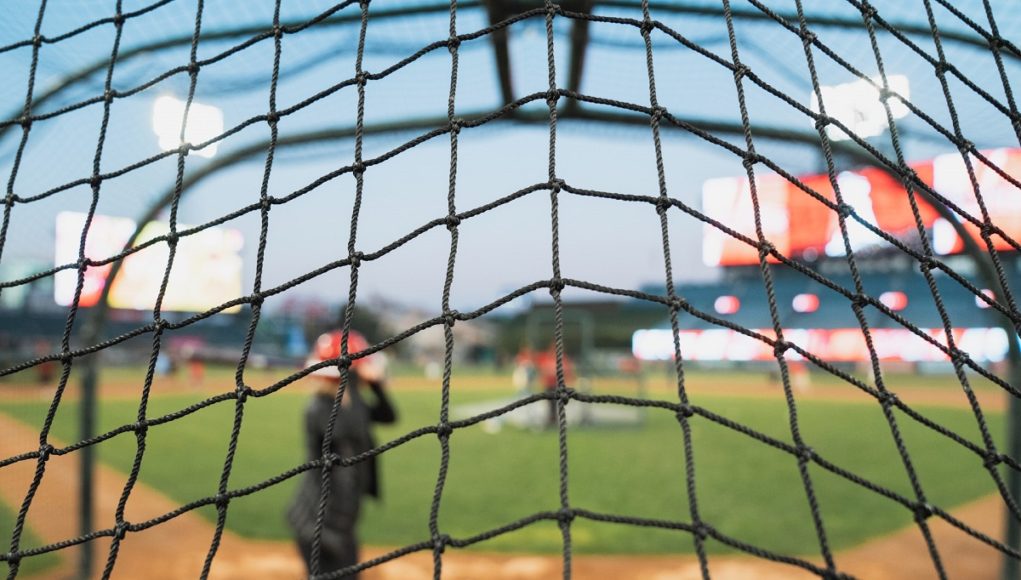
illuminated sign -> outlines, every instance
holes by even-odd
[[[810,260],[825,256],[838,257],[846,255],[847,245],[855,253],[890,247],[888,242],[854,219],[846,219],[847,243],[841,233],[837,212],[779,175],[764,173],[755,177],[763,235],[781,253],[789,257]],[[843,199],[865,223],[895,238],[909,242],[918,239],[918,231],[908,194],[899,180],[876,167],[838,173],[837,180]],[[756,241],[755,212],[748,179],[743,177],[709,179],[703,185],[702,204],[705,215]],[[963,158],[957,153],[910,165],[922,181],[973,217],[981,218],[982,214]],[[1021,191],[997,172],[977,160],[972,160],[976,180],[992,222],[1013,238],[1021,238]],[[706,223],[703,240],[703,261],[710,266],[753,265],[759,263],[758,249]],[[934,251],[941,255],[961,253],[963,242],[950,224],[916,192],[919,214]],[[1021,179],[1021,149],[995,149],[982,153],[1004,173]],[[837,203],[828,175],[807,175],[798,179],[828,202]],[[980,239],[980,228],[961,219],[964,226],[976,239]],[[996,250],[1013,249],[1004,239],[993,236]]]
[[[724,327],[704,330],[679,330],[680,347],[683,359],[695,361],[727,361],[742,362],[775,360],[773,347],[761,340]],[[862,331],[856,328],[841,329],[783,329],[785,339],[827,362],[858,362],[871,360]],[[870,331],[879,360],[888,361],[921,362],[949,361],[948,357],[930,342],[903,328],[875,328]],[[1008,346],[1007,335],[1002,328],[957,328],[952,331],[955,344],[978,362],[1000,362],[1006,357]],[[671,360],[675,352],[672,331],[667,329],[636,330],[632,339],[632,350],[635,357],[641,360]],[[940,344],[947,344],[946,333],[940,329],[921,329],[924,333]],[[789,349],[785,355],[789,360],[803,360],[803,356]],[[772,330],[760,329],[752,332],[771,338],[776,336]]]
[[[243,240],[239,231],[215,226],[180,238],[162,307],[166,311],[200,312],[240,296]],[[113,308],[134,309],[152,309],[166,269],[169,253],[167,243],[159,243],[124,258],[122,268],[111,289],[110,303]],[[86,240],[85,257],[94,260],[103,260],[120,253],[136,227],[134,220],[95,214]],[[62,212],[57,215],[55,259],[57,265],[76,262],[86,213]],[[87,267],[79,304],[86,307],[95,305],[113,265]],[[65,306],[72,304],[77,284],[78,270],[62,270],[55,275],[54,291],[56,303]],[[150,222],[142,231],[136,245],[170,232],[166,222]],[[233,307],[226,312],[237,312],[241,308]],[[179,231],[189,227],[178,224]]]

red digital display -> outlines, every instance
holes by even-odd
[[[820,257],[846,255],[846,245],[840,229],[838,214],[818,198],[835,204],[836,197],[828,175],[807,175],[798,179],[818,195],[813,196],[777,174],[756,175],[756,190],[763,237],[784,255],[811,260]],[[918,231],[910,197],[902,183],[885,171],[875,168],[840,172],[836,178],[844,203],[851,206],[860,218],[894,238],[906,240],[917,239]],[[755,211],[748,179],[743,177],[708,179],[702,187],[703,210],[706,214],[754,241],[759,240],[755,225]],[[970,174],[962,157],[955,153],[911,165],[922,181],[969,215],[982,220],[983,214],[975,195]],[[977,159],[972,159],[971,166],[992,222],[1015,240],[1021,238],[1021,191],[1005,177]],[[704,262],[711,266],[753,265],[758,263],[757,248],[707,223],[702,244]],[[963,243],[950,224],[916,191],[917,211],[936,254],[953,254],[963,250]],[[891,244],[855,220],[849,218],[846,223],[848,243],[854,253],[887,247]],[[1021,181],[1021,149],[997,149],[982,152],[1000,171]],[[979,240],[980,228],[960,218],[970,233]],[[1005,240],[994,236],[996,250],[1012,249]]]

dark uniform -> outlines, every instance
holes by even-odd
[[[330,473],[329,494],[321,532],[319,572],[324,573],[355,565],[358,561],[358,546],[356,528],[363,493],[379,498],[379,478],[375,455],[366,460],[347,467],[334,467]],[[396,413],[379,382],[368,383],[375,401],[367,402],[361,387],[362,382],[356,373],[351,373],[342,405],[338,410],[331,439],[330,450],[342,457],[350,457],[367,451],[375,447],[370,427],[372,422],[391,423],[396,420]],[[312,547],[321,490],[322,471],[314,468],[303,475],[296,495],[287,513],[287,518],[294,531],[298,545],[306,564],[311,572]],[[309,460],[321,458],[323,442],[334,400],[331,394],[315,393],[309,403],[304,414],[306,441],[306,453]]]

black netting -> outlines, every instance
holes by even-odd
[[[925,11],[925,31],[936,53],[923,48],[919,29],[904,29],[868,1],[846,0],[846,26],[855,26],[880,75],[871,77],[818,37],[815,28],[826,24],[807,16],[803,0],[794,0],[794,10],[779,11],[758,0],[736,9],[729,3],[687,6],[693,11],[719,15],[727,25],[725,38],[694,39],[657,19],[657,10],[675,10],[685,3],[625,2],[504,3],[508,14],[491,26],[459,32],[457,15],[479,3],[449,3],[449,37],[428,43],[386,69],[371,72],[363,67],[371,18],[369,1],[347,0],[301,23],[281,21],[281,0],[276,0],[272,23],[251,27],[236,45],[199,59],[204,3],[198,0],[188,61],[127,89],[114,90],[113,77],[121,56],[121,34],[136,19],[174,2],[163,0],[126,13],[118,0],[115,13],[54,37],[41,35],[46,3],[40,5],[33,37],[1,46],[0,53],[31,48],[31,64],[22,113],[0,123],[0,131],[21,131],[6,189],[0,239],[0,259],[18,208],[83,185],[91,189],[91,203],[76,260],[20,279],[0,281],[0,292],[65,272],[77,271],[77,288],[57,351],[0,370],[2,377],[52,361],[63,369],[34,451],[0,460],[0,468],[33,461],[37,469],[20,508],[8,551],[0,556],[15,579],[24,559],[106,537],[112,539],[102,576],[114,572],[121,539],[203,506],[216,506],[216,531],[205,560],[203,578],[213,567],[231,502],[312,470],[321,471],[323,484],[312,560],[317,561],[332,468],[359,463],[419,437],[437,435],[441,446],[440,466],[423,540],[344,571],[312,575],[325,578],[368,568],[415,551],[433,551],[435,576],[441,576],[444,549],[470,546],[541,521],[557,521],[562,536],[564,577],[571,576],[572,522],[577,518],[682,531],[692,536],[703,576],[709,577],[707,538],[749,554],[830,577],[844,576],[834,559],[813,484],[813,471],[823,470],[892,501],[890,507],[911,513],[926,541],[935,571],[945,578],[944,559],[928,525],[936,517],[1011,558],[1021,557],[1017,548],[980,532],[928,500],[900,431],[899,421],[914,421],[979,457],[1013,518],[1021,520],[1013,483],[1021,469],[1017,457],[997,447],[971,383],[976,375],[994,383],[1015,399],[1020,387],[986,368],[955,343],[951,317],[935,277],[946,276],[1005,319],[1014,336],[1021,330],[1021,318],[999,247],[1021,248],[990,216],[976,171],[982,167],[1021,190],[1018,178],[1000,167],[968,139],[958,117],[960,92],[990,105],[1021,143],[1021,122],[1005,60],[1021,58],[1021,50],[1000,32],[991,0],[959,4],[944,0],[921,0],[914,9]],[[341,458],[324,445],[322,456],[252,486],[231,487],[230,475],[248,398],[267,397],[319,369],[336,365],[342,377],[334,403],[331,430],[345,393],[351,363],[432,327],[443,328],[445,349],[439,422],[410,432],[362,455]],[[566,407],[571,402],[656,408],[675,414],[680,428],[690,520],[668,521],[589,511],[570,499]],[[472,537],[456,538],[445,533],[439,515],[450,460],[452,432],[551,398],[556,404],[559,453],[559,510],[540,512]],[[700,513],[692,422],[709,421],[783,452],[797,466],[818,541],[820,563],[747,544],[720,531]],[[187,112],[203,70],[265,40],[274,43],[266,111],[203,143],[192,143],[107,172],[100,171],[112,105],[182,74],[188,78]],[[677,398],[670,401],[579,392],[565,385],[563,292],[567,287],[658,304],[668,313],[673,336]],[[558,387],[478,416],[454,421],[449,414],[455,323],[481,317],[519,297],[544,289],[552,295]],[[679,335],[682,314],[743,334],[772,348],[781,377],[792,443],[785,442],[690,402],[685,383],[685,358]],[[560,266],[559,201],[566,195],[645,205],[660,217],[666,293],[660,295],[563,277]],[[548,192],[551,204],[552,276],[520,288],[477,310],[459,313],[450,306],[461,223],[537,192]],[[908,496],[874,483],[814,451],[799,431],[798,406],[788,367],[788,353],[796,353],[819,369],[861,390],[879,403],[912,489]],[[351,273],[340,357],[310,366],[264,389],[246,386],[244,376],[264,301],[323,273],[345,268]],[[147,430],[217,404],[234,405],[234,419],[217,493],[146,521],[126,522],[124,510],[143,464]],[[89,452],[97,445],[127,431],[136,434],[137,452],[113,522],[103,522],[88,534],[32,549],[21,547],[25,520],[52,456]],[[449,230],[450,240],[440,314],[359,352],[349,352],[348,338],[358,294],[359,269],[437,227]],[[755,249],[773,326],[769,336],[695,307],[677,290],[668,224],[671,215],[687,215]],[[235,389],[167,415],[152,417],[146,412],[157,360],[167,331],[184,328],[238,305],[250,305],[252,316],[237,369]],[[450,164],[446,214],[374,251],[359,250],[358,233],[365,172],[386,170],[388,159],[444,135],[450,139]],[[153,340],[136,422],[59,449],[49,443],[50,430],[76,361],[145,334]],[[161,312],[179,240],[246,214],[258,214],[261,225],[252,293],[173,323]],[[559,120],[600,120],[593,108],[633,115],[652,132],[659,191],[647,196],[579,188],[557,175]],[[356,183],[347,247],[335,261],[272,288],[262,283],[271,211],[346,173]],[[548,178],[479,207],[457,208],[458,142],[464,132],[505,121],[548,123]],[[458,115],[455,110],[461,45],[505,33],[513,24],[544,20],[549,87],[477,114]],[[878,317],[916,335],[948,356],[978,426],[982,443],[975,443],[910,406],[889,390],[871,332]],[[271,140],[242,154],[266,156],[259,201],[196,227],[178,229],[177,212],[180,195],[190,182],[185,163],[190,153],[265,122]],[[72,348],[86,268],[112,264],[155,244],[166,244],[170,253],[151,321],[109,340],[83,330],[91,338]],[[773,278],[778,266],[792,269],[845,298],[867,346],[874,380],[864,381],[785,336]],[[660,134],[669,127],[740,160],[746,171],[755,213],[756,236],[750,237],[685,203],[669,189]],[[422,132],[376,157],[364,157],[366,87],[444,48],[451,55],[447,117],[404,129]],[[850,288],[776,249],[763,230],[755,174],[765,171],[775,172],[836,215],[852,283]],[[278,146],[289,138],[277,133],[280,120],[350,86],[357,91],[356,123],[352,129],[335,131],[336,138],[354,138],[351,162],[284,196],[270,195],[270,179]],[[122,252],[101,260],[86,258],[86,238],[106,181],[170,157],[177,158],[176,185],[168,191],[170,233],[136,244],[137,234]],[[557,53],[564,41],[554,25],[559,21],[598,23],[615,27],[616,33],[600,39],[605,45],[644,50],[648,84],[648,102],[624,102],[558,86]],[[705,57],[731,74],[739,108],[738,141],[722,137],[710,126],[673,113],[659,103],[652,35]],[[98,103],[103,111],[91,175],[35,193],[26,193],[16,177],[34,125]],[[913,261],[925,279],[946,336],[944,344],[866,291],[848,232],[849,223],[864,227]],[[355,67],[345,79],[288,107],[277,107],[282,40],[337,21],[358,26]],[[847,134],[858,151],[903,184],[922,245],[908,244],[859,215],[842,197],[835,156],[848,148],[830,137],[833,126]],[[745,92],[754,89],[774,96],[814,124],[834,200],[815,190],[756,147],[761,136],[750,121]],[[35,81],[40,52],[95,29],[112,30],[102,94],[46,109],[51,94],[38,92]],[[905,107],[930,131],[959,152],[981,213],[975,216],[934,189],[907,164],[890,103]],[[889,126],[889,149],[878,147],[826,111],[816,65],[823,58],[879,90]],[[737,21],[764,22],[801,40],[803,55],[776,55],[791,68],[803,56],[809,87],[819,100],[818,111],[771,83],[747,63]],[[919,198],[944,208],[980,231],[980,263],[998,284],[990,296],[930,247],[919,207]],[[926,111],[890,88],[881,47],[892,41],[926,61],[940,84],[946,112]],[[961,24],[994,59],[999,88],[984,88],[945,55],[943,38],[962,39]],[[956,18],[954,31],[944,32],[934,14],[934,4]],[[640,10],[640,18],[626,17],[624,9]]]

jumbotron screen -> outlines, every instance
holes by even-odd
[[[836,212],[779,175],[764,174],[755,176],[764,236],[783,254],[796,259],[812,260],[827,256],[843,256],[845,252]],[[838,182],[844,202],[852,206],[858,216],[894,237],[905,240],[918,239],[917,228],[908,195],[900,181],[881,169],[867,168],[838,173]],[[749,183],[747,177],[729,177],[706,180],[702,193],[703,210],[708,216],[753,239],[757,239]],[[972,216],[982,216],[963,157],[955,152],[910,165],[924,182]],[[992,222],[1013,238],[1021,238],[1021,192],[1004,177],[974,158],[971,163]],[[758,263],[757,249],[706,223],[703,240],[703,260],[709,266],[753,265]],[[921,218],[934,251],[943,255],[962,252],[963,242],[950,224],[916,193]],[[852,218],[847,223],[852,250],[860,254],[890,245]],[[1004,173],[1021,179],[1021,149],[983,150],[984,155]],[[823,174],[799,177],[804,184],[831,201],[836,200],[828,176]],[[994,244],[999,251],[1011,248],[1004,240],[994,235]],[[973,224],[961,220],[977,240],[981,231]]]
[[[162,307],[166,311],[200,312],[241,296],[242,257],[243,237],[237,229],[214,227],[180,238]],[[123,309],[152,309],[167,266],[169,252],[166,243],[158,243],[124,259],[122,268],[111,289],[110,306]],[[86,238],[85,256],[96,261],[120,254],[137,224],[128,218],[95,215]],[[62,212],[57,215],[56,228],[55,261],[57,266],[77,262],[80,241],[87,214],[75,212]],[[107,264],[86,269],[79,305],[87,307],[97,304],[112,266]],[[65,306],[72,304],[76,288],[78,271],[62,270],[56,274],[54,288],[56,303]],[[143,229],[135,245],[168,233],[170,225],[165,222],[150,222]],[[239,306],[225,311],[236,312]],[[189,226],[178,225],[179,231]]]

